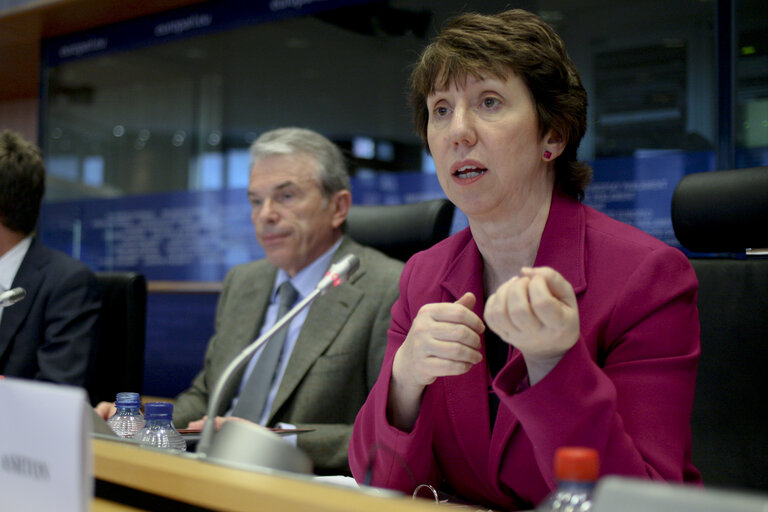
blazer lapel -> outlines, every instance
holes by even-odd
[[[445,398],[449,417],[455,432],[472,432],[473,436],[458,436],[459,449],[474,471],[476,480],[482,482],[488,481],[486,455],[489,451],[491,435],[488,398],[489,383],[487,366],[484,362],[473,366],[466,374],[454,377],[445,377],[440,379],[445,387]],[[469,242],[457,256],[444,278],[442,285],[447,293],[443,295],[445,301],[455,301],[467,291],[474,293],[477,299],[474,312],[483,319],[484,301],[484,292],[482,283],[483,263],[474,240],[470,238]],[[483,428],[478,429],[478,418],[482,418]],[[484,339],[482,349],[485,358]]]
[[[579,203],[554,190],[549,215],[540,243],[534,266],[550,266],[562,274],[572,285],[577,295],[586,289],[585,250],[586,223],[584,210]],[[488,474],[494,475],[498,473],[504,451],[515,429],[519,428],[519,420],[510,410],[500,405],[496,420],[497,427],[493,430],[487,470]],[[516,365],[522,372],[526,371],[522,354],[517,350],[513,350],[507,365]]]
[[[586,289],[586,221],[584,208],[576,201],[555,190],[553,194],[548,219],[540,243],[535,262],[535,266],[550,266],[559,272],[572,286],[577,295]]]
[[[242,279],[247,285],[233,292],[232,296],[227,300],[236,301],[236,312],[227,321],[236,322],[237,328],[232,337],[232,343],[226,345],[230,351],[222,370],[246,347],[252,343],[258,337],[262,324],[276,276],[276,270],[270,266],[269,272],[255,271],[253,275]],[[244,364],[229,381],[223,392],[219,414],[226,412],[237,394],[247,364]],[[259,317],[254,316],[254,312],[261,312]],[[221,376],[217,375],[216,380]],[[210,384],[215,385],[216,381]]]
[[[488,469],[489,474],[497,474],[501,465],[501,460],[505,449],[513,432],[519,426],[519,420],[509,409],[500,404],[497,414],[496,421],[491,438],[491,448],[489,451]],[[525,367],[525,363],[522,354],[517,350],[513,350],[511,357],[507,363],[510,364]]]
[[[274,415],[284,404],[293,393],[306,374],[337,336],[362,297],[362,292],[349,286],[333,289],[334,297],[328,297],[313,304],[298,337],[274,401],[268,422],[269,423]]]
[[[363,291],[355,287],[355,283],[365,274],[365,261],[361,260],[359,268],[345,285],[333,288],[311,305],[304,323],[302,327],[275,397],[267,424],[271,424],[274,416],[295,391],[301,381],[317,360],[333,342],[364,295]],[[350,252],[355,252],[356,243],[345,237],[332,259],[334,263]]]
[[[237,320],[238,329],[235,333],[236,338],[239,342],[236,349],[237,353],[254,341],[259,334],[268,305],[270,296],[273,289],[277,271],[271,268],[269,272],[260,272],[253,277],[242,279],[248,285],[236,293],[229,300],[237,301],[238,307],[243,314],[241,318]],[[260,312],[260,316],[255,316],[254,312]]]
[[[12,287],[23,287],[27,293],[24,299],[10,307],[4,309],[2,319],[0,319],[0,360],[11,345],[11,341],[28,315],[42,284],[43,274],[40,270],[48,260],[40,250],[34,238],[13,281]]]

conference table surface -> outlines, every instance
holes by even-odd
[[[435,509],[435,503],[424,499],[414,500],[408,496],[364,491],[343,486],[318,482],[307,476],[265,471],[242,470],[215,464],[190,456],[182,456],[155,449],[98,438],[91,439],[94,456],[94,475],[97,481],[118,488],[180,502],[207,509],[252,512],[281,510],[323,512],[380,512],[395,510],[406,512],[424,512]],[[98,484],[96,496],[92,503],[93,512],[112,512],[145,510],[143,506],[99,495]]]
[[[91,512],[141,512],[142,509],[135,508],[130,506],[99,498],[94,498],[92,502]]]

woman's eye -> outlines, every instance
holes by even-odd
[[[495,107],[499,104],[499,100],[496,98],[492,97],[488,97],[483,99],[483,106],[490,109]]]
[[[434,111],[435,116],[440,117],[447,115],[448,111],[448,108],[444,106],[438,106],[434,108],[433,113]]]

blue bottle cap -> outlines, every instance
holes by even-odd
[[[152,402],[145,404],[144,411],[146,421],[158,419],[171,419],[173,410],[173,404],[165,402]]]

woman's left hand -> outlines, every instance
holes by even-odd
[[[531,385],[541,380],[560,360],[579,338],[579,323],[578,308],[574,291],[570,284],[560,273],[549,267],[540,267],[534,268],[524,267],[519,275],[501,285],[489,298],[485,307],[484,316],[487,324],[501,339],[517,348],[523,355],[527,366]]]

